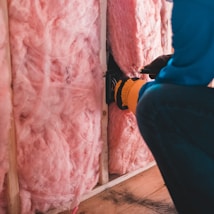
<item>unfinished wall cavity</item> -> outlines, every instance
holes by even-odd
[[[66,203],[70,204],[69,209],[77,206],[82,195],[90,190],[97,184],[99,176],[99,156],[102,150],[101,127],[102,104],[103,88],[103,73],[100,61],[100,1],[94,0],[81,1],[75,0],[51,1],[8,0],[10,39],[10,46],[12,62],[13,90],[13,103],[17,145],[17,162],[21,204],[21,213],[27,213],[44,212],[62,206]],[[8,169],[6,147],[8,128],[10,120],[9,116],[11,111],[8,78],[9,72],[3,61],[5,52],[4,46],[7,34],[4,21],[0,10],[1,26],[0,48],[1,82],[0,88],[1,112],[1,133],[0,137],[1,151],[0,159],[1,163],[0,184],[0,191],[2,195],[5,174]]]
[[[128,0],[124,2],[123,0],[108,0],[108,38],[109,49],[121,70],[129,77],[139,77],[151,81],[147,75],[143,75],[139,73],[140,69],[157,57],[163,54],[167,54],[171,53],[171,32],[170,15],[172,4],[167,2],[164,0]],[[110,105],[109,114],[109,169],[111,173],[122,174],[138,169],[147,165],[154,160],[139,132],[137,125],[135,116],[127,110],[122,112],[114,103]]]

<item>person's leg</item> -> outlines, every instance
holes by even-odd
[[[201,214],[214,212],[214,89],[203,87],[193,87],[163,84],[159,84],[153,86],[147,90],[139,102],[137,109],[137,118],[139,129],[145,141],[153,154],[177,209],[180,214]]]

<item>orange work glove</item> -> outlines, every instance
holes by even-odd
[[[137,78],[124,78],[126,79],[119,80],[115,86],[114,91],[114,99],[118,107],[123,110],[125,109],[129,109],[131,111],[135,114],[138,101],[139,92],[141,88],[146,82],[147,81]]]

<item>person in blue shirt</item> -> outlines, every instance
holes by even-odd
[[[168,57],[164,65],[157,74],[154,80],[146,83],[142,80],[137,78],[124,78],[118,81],[114,90],[114,98],[117,105],[122,109],[128,109],[136,115],[138,126],[141,134],[151,151],[155,159],[177,210],[179,214],[209,214],[214,213],[214,89],[208,86],[214,77],[214,0],[174,0],[171,19],[173,36],[172,37],[173,54]]]

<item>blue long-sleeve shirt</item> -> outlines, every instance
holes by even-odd
[[[211,81],[214,77],[214,14],[213,16],[214,8],[214,0],[174,0],[171,20],[172,24],[172,30],[173,34],[172,39],[172,45],[174,49],[174,52],[166,67],[161,70],[154,81],[146,83],[141,89],[139,94],[139,98],[143,95],[147,88],[148,88],[152,85],[159,83],[167,83],[183,85],[196,85],[207,86]]]

